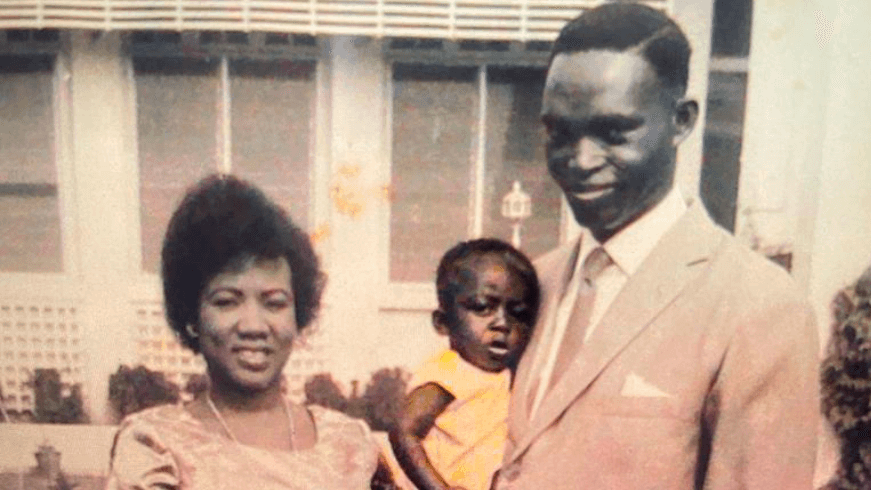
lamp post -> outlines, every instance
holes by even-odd
[[[510,192],[503,197],[501,212],[502,216],[512,221],[512,245],[518,249],[521,245],[521,225],[523,220],[531,216],[531,199],[529,195],[521,189],[521,185],[519,181],[514,181]]]

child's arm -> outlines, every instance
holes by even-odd
[[[437,384],[430,382],[416,388],[406,397],[398,422],[390,432],[390,440],[396,459],[410,480],[421,490],[446,490],[459,487],[451,487],[442,477],[432,465],[422,445],[423,440],[434,425],[436,419],[456,397]]]

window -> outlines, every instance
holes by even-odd
[[[700,178],[701,196],[714,220],[723,227],[734,231],[735,224],[747,81],[747,71],[750,43],[752,8],[752,0],[717,0],[714,4],[714,14],[706,118],[704,122],[704,157]]]
[[[295,222],[305,228],[308,224],[312,157],[316,61],[295,59],[213,56],[195,58],[138,55],[133,57],[137,96],[138,140],[140,168],[142,267],[147,272],[158,272],[163,233],[170,217],[186,189],[205,175],[219,171],[230,172],[253,182],[288,211]]]
[[[560,237],[560,191],[546,173],[543,130],[539,121],[540,104],[545,74],[544,68],[510,67],[491,65],[454,66],[397,62],[393,66],[392,133],[392,181],[393,198],[391,206],[389,278],[394,282],[428,282],[432,280],[439,259],[446,250],[461,240],[483,236],[498,237],[510,242],[513,234],[512,221],[501,215],[502,201],[516,181],[531,198],[533,215],[521,222],[521,249],[532,257],[537,256],[556,246]]]
[[[15,272],[60,272],[63,266],[55,148],[54,101],[54,55],[0,55],[0,210],[0,271]]]

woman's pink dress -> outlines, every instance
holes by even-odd
[[[311,490],[367,489],[378,462],[378,448],[363,422],[318,406],[309,406],[317,432],[317,443],[309,449],[288,452],[262,449],[233,442],[222,433],[208,430],[180,405],[165,405],[143,411],[128,417],[122,422],[114,443],[107,490],[169,489],[190,490],[246,489],[269,490]]]

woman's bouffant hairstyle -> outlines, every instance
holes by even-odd
[[[184,345],[198,353],[198,341],[189,334],[186,326],[198,324],[200,298],[207,283],[220,273],[239,269],[250,259],[286,259],[291,272],[291,287],[294,298],[296,321],[300,331],[312,322],[319,307],[324,279],[315,253],[306,234],[294,224],[284,210],[267,198],[265,194],[251,183],[230,175],[210,175],[189,189],[169,222],[161,253],[163,289],[166,315],[169,324]]]
[[[529,308],[528,316],[533,323],[537,317],[540,301],[540,290],[539,281],[533,265],[525,255],[511,245],[499,239],[487,238],[480,238],[458,243],[444,254],[437,268],[436,283],[439,307],[442,311],[449,312],[453,307],[454,301],[461,287],[459,275],[465,267],[466,259],[477,256],[494,255],[502,259],[511,273],[516,274],[527,289]]]
[[[609,50],[618,52],[633,51],[644,57],[651,65],[664,85],[675,90],[682,96],[687,88],[689,65],[691,50],[688,40],[678,25],[665,14],[655,9],[640,4],[629,2],[619,2],[605,4],[585,12],[564,26],[553,45],[551,59],[560,53],[570,53],[594,50]]]

